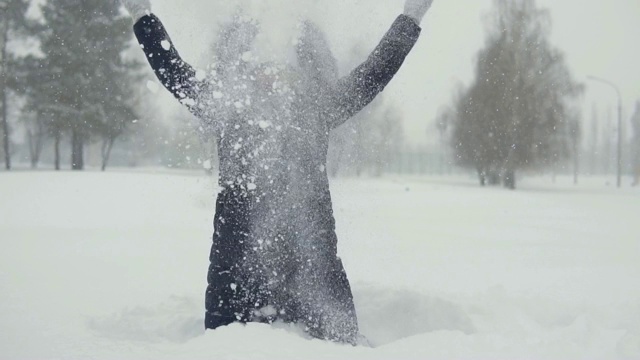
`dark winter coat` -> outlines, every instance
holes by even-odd
[[[309,333],[320,338],[354,343],[358,332],[357,321],[349,284],[341,262],[337,255],[337,242],[326,165],[330,131],[354,115],[373,100],[392,79],[417,40],[420,30],[415,21],[403,15],[399,16],[378,46],[365,62],[343,78],[334,80],[317,71],[315,48],[298,46],[299,69],[293,72],[281,68],[273,86],[260,87],[250,83],[258,76],[279,72],[264,66],[238,77],[238,64],[225,76],[218,72],[201,75],[181,59],[159,19],[152,15],[144,17],[135,24],[134,30],[151,66],[164,86],[189,108],[216,137],[220,164],[220,191],[217,201],[206,301],[206,328],[213,328],[233,322],[266,321],[280,320],[303,324]]]

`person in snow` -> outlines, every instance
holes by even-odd
[[[247,54],[258,30],[254,23],[239,20],[227,29],[221,41],[234,44],[221,46],[215,66],[204,74],[198,72],[181,58],[159,18],[152,13],[149,0],[120,0],[135,20],[134,32],[155,74],[165,87],[202,122],[201,128],[216,137],[220,164],[219,175],[220,192],[217,199],[206,299],[205,328],[212,329],[233,323],[285,321],[302,325],[311,336],[332,341],[357,344],[358,324],[349,282],[337,251],[337,240],[326,167],[330,132],[360,111],[376,97],[392,79],[417,41],[421,30],[419,24],[434,0],[406,0],[404,13],[399,16],[367,60],[342,79],[338,77],[336,62],[322,33],[313,24],[306,22],[302,25],[300,38],[296,46],[297,65],[250,64]]]

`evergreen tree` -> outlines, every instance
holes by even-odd
[[[8,105],[9,105],[8,97],[11,90],[15,90],[17,83],[15,74],[17,73],[16,67],[20,60],[12,52],[10,48],[10,42],[22,37],[26,36],[28,29],[28,23],[26,15],[29,5],[29,0],[0,0],[0,62],[0,106],[2,113],[0,121],[0,131],[2,134],[2,152],[4,156],[5,167],[8,171],[11,168],[10,130],[8,117],[9,111]]]
[[[72,154],[71,165],[73,170],[82,170],[84,166],[83,152],[85,144],[92,135],[102,136],[106,141],[106,159],[116,137],[122,133],[127,123],[134,119],[133,105],[124,100],[131,99],[131,70],[133,65],[125,61],[122,54],[131,42],[131,20],[120,12],[119,2],[113,1],[89,0],[80,2],[73,0],[49,0],[42,7],[45,29],[39,33],[41,49],[45,56],[37,66],[39,70],[38,98],[40,111],[50,116],[49,126],[55,140],[57,155],[59,152],[58,145],[63,132],[70,132]]]

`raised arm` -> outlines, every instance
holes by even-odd
[[[421,31],[419,24],[434,0],[407,0],[404,14],[399,16],[378,45],[365,62],[353,70],[350,74],[339,80],[331,102],[330,128],[334,128],[340,125],[363,109],[385,88],[398,71],[409,53],[417,41]]]
[[[151,67],[160,81],[182,104],[187,106],[191,111],[197,115],[198,111],[197,104],[204,82],[197,80],[194,68],[184,61],[179,54],[160,20],[154,14],[144,16],[134,24],[134,32],[142,48]]]
[[[204,82],[198,81],[196,77],[196,71],[181,58],[162,23],[155,15],[151,14],[151,5],[149,0],[121,0],[123,4],[134,20],[134,32],[142,48],[151,67],[160,81],[183,105],[187,106],[192,113],[199,115],[200,109],[197,105]]]

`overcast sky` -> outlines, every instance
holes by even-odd
[[[243,0],[239,1],[205,0],[176,1],[172,0],[151,0],[156,14],[165,22],[177,47],[184,57],[196,67],[207,66],[205,53],[219,25],[233,13],[235,4],[244,3],[249,14],[260,19],[264,33],[259,43],[263,51],[277,49],[277,54],[285,54],[296,28],[297,19],[304,17],[314,19],[327,33],[334,53],[341,63],[343,74],[356,64],[351,51],[355,45],[368,51],[374,47],[396,17],[403,9],[404,0]],[[404,110],[407,137],[413,144],[437,139],[432,123],[439,108],[448,103],[457,84],[468,84],[472,79],[476,55],[484,42],[484,20],[492,4],[492,0],[436,0],[423,23],[423,33],[416,47],[399,73],[385,92],[387,99]],[[616,96],[613,90],[603,85],[587,81],[587,75],[595,75],[611,80],[620,86],[624,100],[625,119],[629,117],[640,94],[640,0],[538,0],[538,4],[549,9],[553,18],[552,42],[564,51],[574,76],[588,85],[584,100],[584,117],[590,122],[592,103],[596,103],[603,114],[610,106],[615,110]]]

